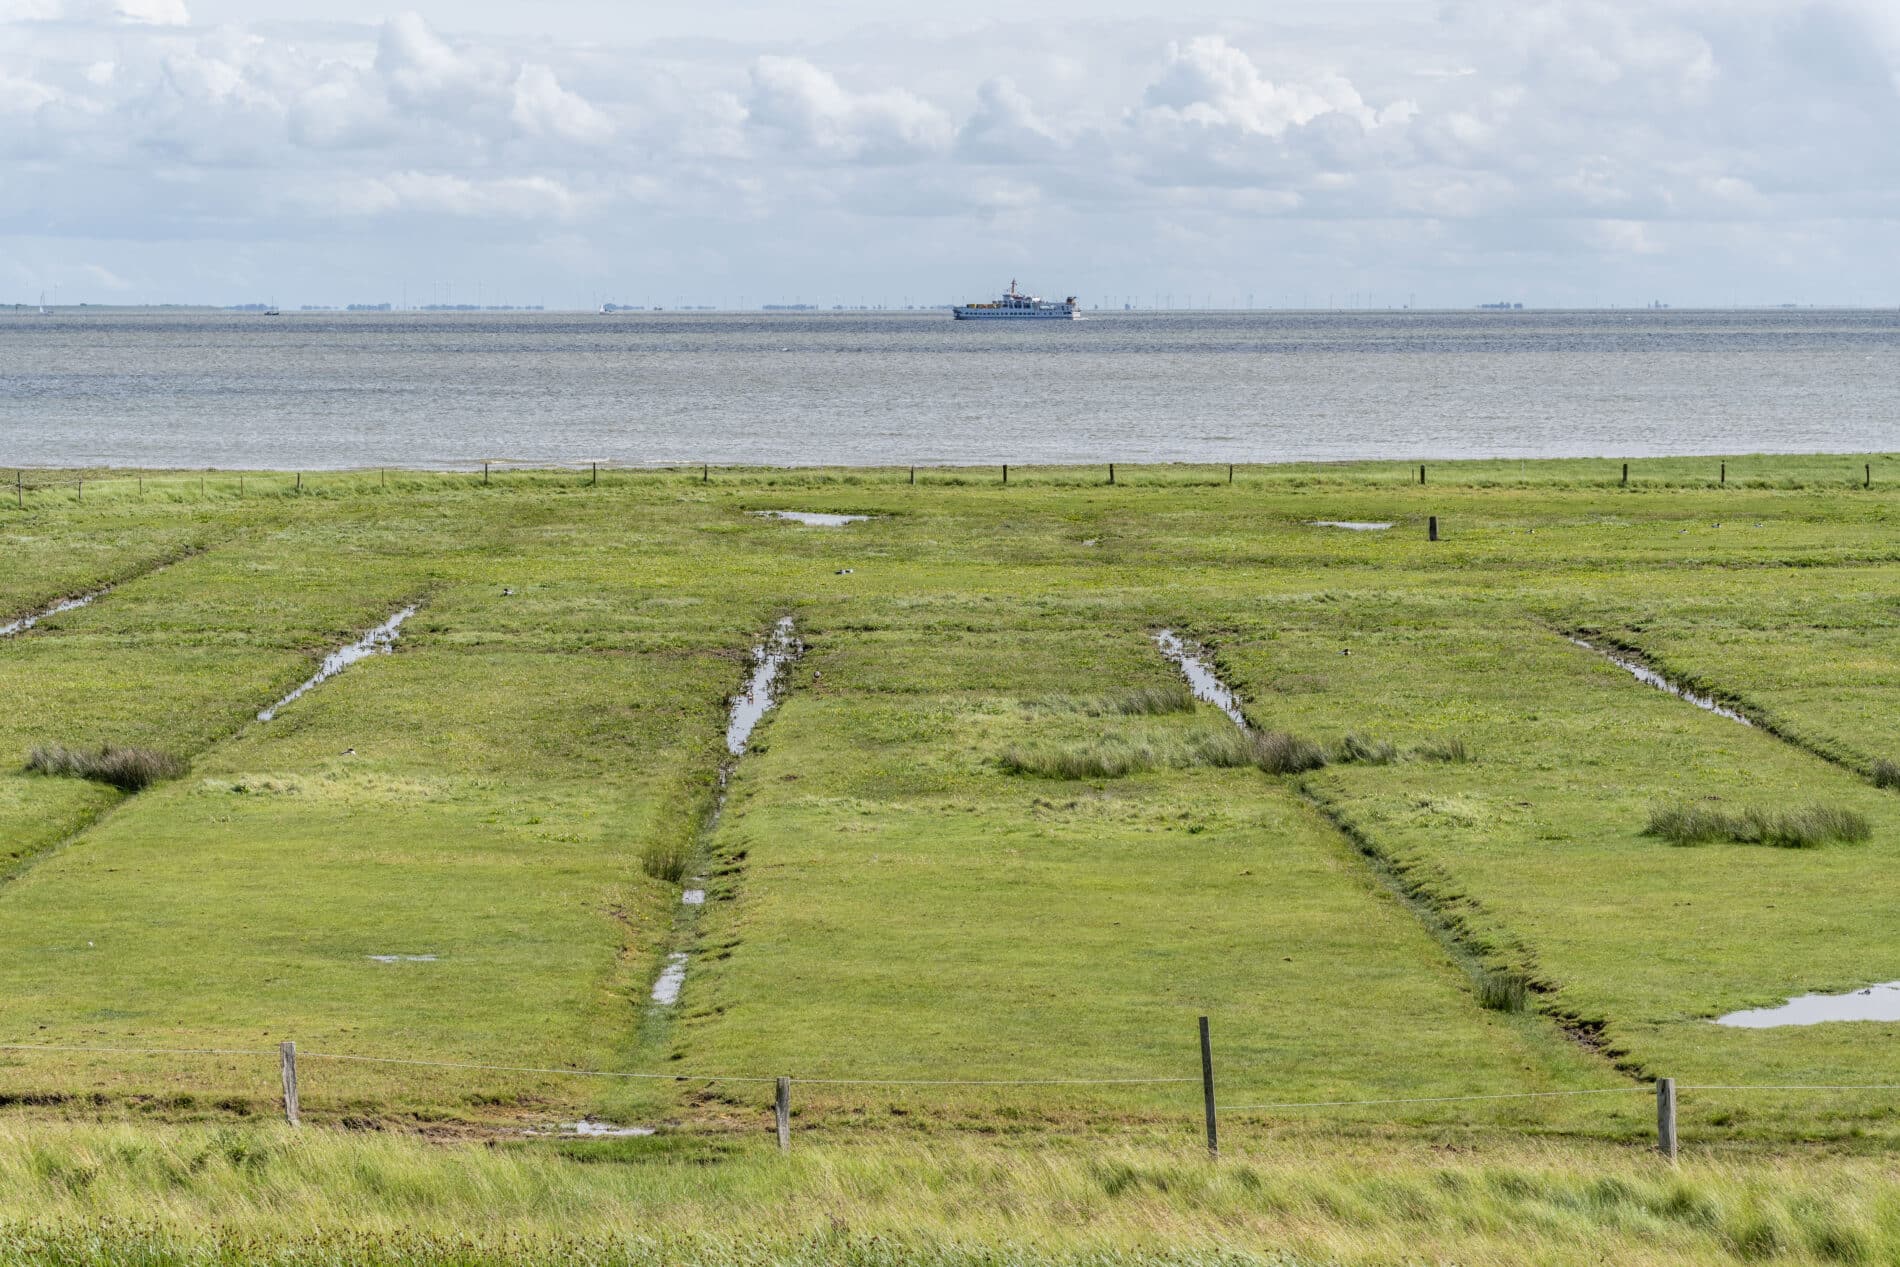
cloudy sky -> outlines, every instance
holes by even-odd
[[[368,0],[0,0],[0,299],[110,302],[477,302],[593,304],[932,303],[988,293],[1012,278],[1089,303],[1466,305],[1494,298],[1546,304],[1900,303],[1900,4],[1893,1],[1343,0],[1202,7],[1193,0],[967,0],[924,6],[862,0],[424,0],[399,10]]]

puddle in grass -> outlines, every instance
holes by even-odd
[[[754,666],[744,692],[730,699],[726,744],[733,758],[743,754],[752,731],[777,702],[776,689],[781,672],[802,652],[802,645],[795,636],[792,618],[787,615],[777,622],[767,640],[753,649]]]
[[[1700,708],[1752,728],[1753,723],[1744,715],[1719,703],[1712,698],[1692,692],[1672,682],[1664,676],[1633,658],[1595,645],[1579,637],[1565,635],[1568,641],[1579,647],[1602,656],[1623,669],[1642,682],[1686,701]]]
[[[682,904],[687,905],[704,905],[706,898],[706,891],[702,888],[688,888],[682,892]]]
[[[810,526],[840,527],[856,522],[868,521],[872,516],[859,514],[844,514],[775,510],[749,512],[757,516],[791,521]]]
[[[369,630],[361,639],[326,656],[315,674],[271,706],[259,712],[257,719],[261,722],[271,722],[280,710],[323,682],[339,673],[352,664],[372,654],[388,654],[399,636],[401,624],[418,610],[412,605],[403,608],[383,623]]]
[[[42,620],[58,614],[87,606],[110,589],[103,589],[58,602],[42,610],[0,626],[0,637],[9,637],[32,628]]]
[[[1330,527],[1352,531],[1378,531],[1387,530],[1395,526],[1390,522],[1350,521],[1338,521],[1322,520],[1313,522],[1314,526]]]
[[[1866,1021],[1889,1022],[1900,1021],[1900,982],[1887,982],[1841,994],[1809,994],[1795,997],[1779,1007],[1742,1010],[1716,1018],[1716,1023],[1724,1026],[1748,1028],[1766,1028],[1807,1025],[1838,1021]]]
[[[652,1002],[668,1006],[677,1002],[686,974],[688,957],[685,952],[674,952],[669,955],[664,968],[656,980],[651,993]]]
[[[367,959],[380,963],[389,964],[405,962],[437,962],[438,956],[434,954],[377,954],[365,956]]]
[[[1187,679],[1195,696],[1220,708],[1238,725],[1245,729],[1247,724],[1238,699],[1220,680],[1209,665],[1192,652],[1180,637],[1171,630],[1163,629],[1153,636],[1165,656],[1176,663]]]

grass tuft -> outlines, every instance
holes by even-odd
[[[33,747],[29,752],[24,766],[25,772],[50,776],[80,778],[108,784],[127,792],[138,792],[158,782],[183,776],[189,769],[188,761],[156,750],[107,744],[96,750],[75,749],[56,744]]]
[[[1420,759],[1454,764],[1466,764],[1473,760],[1472,754],[1464,739],[1454,736],[1444,736],[1427,741],[1416,748],[1415,753]]]
[[[1882,758],[1874,761],[1872,768],[1872,780],[1877,787],[1889,789],[1900,789],[1900,763],[1890,759]]]
[[[1387,765],[1397,760],[1398,751],[1395,745],[1389,741],[1365,739],[1350,733],[1343,737],[1335,747],[1333,761],[1343,764]]]
[[[1272,731],[1262,733],[1253,741],[1255,762],[1264,772],[1275,774],[1296,774],[1319,768],[1327,764],[1327,758],[1320,745],[1306,738],[1287,732]]]
[[[659,837],[648,840],[642,847],[641,858],[642,869],[648,876],[670,883],[679,883],[685,878],[690,860],[690,849],[686,841],[675,837]]]
[[[1111,737],[1092,740],[1079,746],[1067,748],[1012,747],[1001,758],[1002,767],[1007,773],[1061,779],[1114,778],[1155,769],[1166,763],[1151,743]]]
[[[1521,973],[1513,971],[1486,971],[1477,979],[1477,995],[1480,1006],[1488,1010],[1513,1013],[1526,1011],[1530,992],[1529,980]]]
[[[1104,700],[1101,706],[1103,712],[1134,716],[1162,715],[1194,712],[1196,702],[1191,690],[1184,683],[1140,687]]]
[[[1850,810],[1818,804],[1786,811],[1773,811],[1752,807],[1734,813],[1705,805],[1675,804],[1654,807],[1644,833],[1681,846],[1723,842],[1764,844],[1784,848],[1809,848],[1832,842],[1857,843],[1871,838],[1871,827],[1865,816]]]

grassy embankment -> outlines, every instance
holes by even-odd
[[[1859,1199],[1882,1163],[1839,1161],[1794,1180],[1761,1150],[1890,1134],[1891,1094],[1684,1093],[1691,1149],[1744,1142],[1750,1160],[1670,1180],[1584,1136],[1637,1144],[1647,1131],[1646,1076],[1717,1082],[1893,1082],[1890,1025],[1729,1032],[1705,1021],[1724,1009],[1900,976],[1900,947],[1883,921],[1900,803],[1867,778],[1893,736],[1891,623],[1900,574],[1889,491],[1852,488],[1860,459],[1732,459],[1725,490],[1709,460],[1640,464],[1626,492],[1612,463],[1432,465],[1424,489],[1401,466],[1220,470],[1053,471],[895,473],[614,474],[592,489],[570,475],[310,477],[304,494],[196,490],[197,478],[89,481],[84,503],[45,489],[0,527],[40,579],[5,578],[9,614],[117,578],[110,597],[0,645],[4,744],[138,742],[192,759],[191,776],[134,797],[68,780],[0,775],[12,878],[0,891],[0,1041],[233,1048],[260,1055],[137,1058],[51,1051],[0,1058],[0,1091],[30,1114],[168,1119],[269,1111],[278,1037],[320,1051],[534,1066],[931,1080],[1194,1075],[1193,1016],[1211,1014],[1226,1104],[1563,1090],[1614,1093],[1544,1100],[1236,1112],[1222,1126],[1256,1178],[1193,1179],[1194,1085],[998,1088],[797,1085],[800,1170],[739,1150],[688,1222],[768,1189],[836,1211],[852,1232],[912,1225],[929,1238],[1090,1243],[1077,1229],[1106,1219],[1128,1246],[1274,1245],[1351,1257],[1413,1249],[1507,1260],[1511,1243],[1410,1140],[1458,1140],[1507,1174],[1480,1184],[1556,1258],[1610,1235],[1632,1257],[1790,1250],[1891,1255],[1893,1214]],[[743,1138],[757,1130],[769,1086],[600,1083],[558,1076],[310,1062],[305,1107],[314,1122],[542,1123],[590,1109]],[[1287,777],[1196,762],[1228,725],[1217,712],[1121,713],[1113,702],[1173,680],[1147,635],[1165,624],[1206,641],[1259,726],[1417,747],[1454,735],[1475,761],[1340,765]],[[784,611],[812,643],[789,700],[740,769],[710,852],[712,901],[696,921],[638,863],[653,841],[688,836],[710,797],[721,709],[747,644]],[[1642,831],[1657,802],[1713,797],[1726,809],[1819,802],[1865,815],[1872,839],[1796,851],[1726,843],[1679,849]],[[1850,755],[1845,767],[1652,691],[1559,635],[1600,629]],[[449,1156],[476,1193],[479,1166],[539,1167],[585,1211],[699,1166],[582,1167],[532,1148],[526,1157]],[[363,662],[262,726],[249,719],[332,647],[419,597],[397,654]],[[1158,769],[1068,780],[1009,771],[1010,751],[1087,755],[1107,747],[1162,753]],[[80,1127],[40,1144],[24,1194],[54,1195],[101,1140]],[[233,1228],[277,1201],[259,1176],[167,1211]],[[156,1209],[112,1162],[60,1218]],[[405,1199],[362,1199],[319,1179],[362,1230],[427,1220]],[[664,951],[695,951],[675,1020],[642,1002]],[[774,506],[881,513],[843,531],[758,521],[741,512]],[[1029,1149],[960,1162],[938,1134],[1008,1132]],[[1524,1013],[1481,1007],[1482,983],[1519,972],[1534,986]],[[1378,1173],[1301,1176],[1299,1154],[1324,1143]],[[200,1147],[192,1130],[146,1125],[149,1155]],[[772,1223],[757,1243],[789,1250],[815,1225]],[[1393,520],[1389,534],[1313,528],[1311,519]],[[1838,639],[1864,667],[1848,684],[1826,662]],[[1569,1136],[1557,1154],[1526,1154],[1525,1131]],[[371,953],[432,953],[434,962],[374,963]]]

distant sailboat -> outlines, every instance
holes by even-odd
[[[41,315],[47,315],[47,310],[45,303],[45,293],[43,289],[40,293],[38,312]]]

